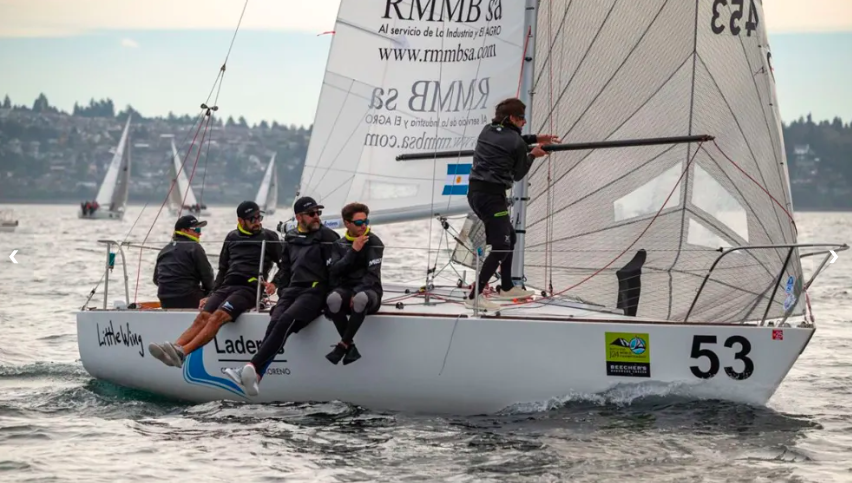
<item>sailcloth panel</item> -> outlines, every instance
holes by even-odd
[[[761,318],[768,305],[770,317],[802,313],[801,266],[795,251],[786,267],[787,248],[753,249],[723,256],[692,307],[697,292],[721,248],[796,243],[787,170],[761,1],[687,0],[556,0],[541,2],[538,16],[532,130],[560,135],[565,143],[696,135],[715,135],[715,142],[555,153],[537,162],[528,178],[530,183],[525,254],[527,284],[607,307],[615,307],[618,299],[617,272],[642,249],[648,254],[642,272],[638,316],[677,321],[689,316],[689,321],[736,322]]]
[[[503,99],[517,95],[523,53],[525,0],[451,1],[423,0],[341,0],[339,12],[298,194],[315,197],[332,214],[352,200],[367,203],[373,212],[431,205],[438,211],[465,197],[471,159],[432,159],[400,162],[395,159],[398,154],[472,148],[484,124],[491,120],[496,105]]]

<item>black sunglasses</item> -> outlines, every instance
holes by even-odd
[[[311,217],[320,216],[322,215],[322,211],[320,210],[316,210],[318,211],[310,211],[302,213],[305,216]]]

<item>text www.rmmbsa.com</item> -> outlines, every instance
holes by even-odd
[[[427,136],[425,132],[418,136],[403,136],[400,138],[392,134],[365,134],[364,146],[410,149],[446,150],[471,148],[475,145],[476,137],[468,137],[464,136],[454,137]]]
[[[484,59],[497,57],[496,44],[487,45],[482,47],[477,48],[469,47],[464,49],[459,43],[456,48],[450,49],[411,49],[379,47],[380,60],[419,62],[432,62],[441,63],[474,61]]]

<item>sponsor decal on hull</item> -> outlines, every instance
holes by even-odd
[[[651,378],[649,334],[645,333],[629,333],[605,332],[606,346],[606,370],[607,376],[642,377]]]
[[[248,398],[242,387],[226,376],[215,376],[209,373],[204,364],[204,351],[209,345],[202,347],[188,355],[183,367],[184,380],[189,384],[200,385],[224,390],[243,398]],[[242,335],[235,339],[225,339],[220,342],[218,337],[214,339],[212,344],[217,356],[217,363],[226,365],[220,367],[219,371],[223,374],[225,369],[233,367],[227,363],[241,363],[235,368],[239,369],[244,365],[251,361],[251,356],[255,354],[263,341],[247,339]],[[286,367],[276,367],[270,366],[266,371],[265,376],[280,375],[290,375],[290,369]],[[273,360],[273,364],[287,363],[286,359]],[[283,347],[277,354],[283,354]],[[248,356],[243,358],[230,356]]]

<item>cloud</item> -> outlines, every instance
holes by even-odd
[[[125,38],[121,40],[121,46],[127,48],[131,48],[135,49],[140,47],[138,46],[140,46],[138,42],[132,39],[128,38]]]

